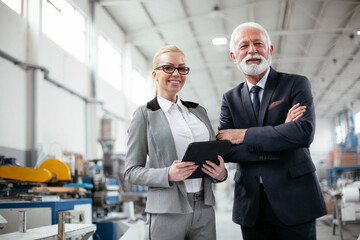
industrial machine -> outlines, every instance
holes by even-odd
[[[145,228],[145,221],[142,220],[144,216],[136,217],[135,211],[143,213],[143,209],[145,205],[147,188],[129,185],[124,179],[125,165],[125,155],[114,153],[114,145],[116,140],[117,130],[117,120],[106,114],[101,121],[101,132],[99,140],[103,151],[103,159],[89,160],[89,172],[88,176],[83,178],[83,182],[91,182],[94,186],[92,193],[94,205],[93,208],[93,214],[94,222],[97,226],[97,230],[94,235],[94,239],[125,239],[133,240],[138,239],[140,240]]]
[[[144,212],[147,188],[140,186],[135,186],[127,184],[124,179],[125,155],[114,153],[114,144],[116,140],[116,120],[106,116],[101,121],[101,134],[99,141],[103,150],[103,158],[86,161],[81,163],[74,161],[74,157],[69,157],[70,161],[56,159],[52,157],[43,161],[38,161],[35,168],[19,166],[14,158],[6,158],[0,159],[0,217],[0,237],[15,233],[22,224],[19,223],[19,214],[26,213],[27,223],[27,228],[33,232],[42,231],[42,227],[58,223],[58,216],[60,212],[65,213],[65,224],[96,224],[97,231],[93,234],[93,239],[129,239],[133,240],[140,239],[145,229]]]
[[[92,199],[84,198],[84,194],[88,191],[83,188],[71,187],[65,186],[72,181],[71,171],[65,163],[57,159],[48,159],[42,162],[38,168],[32,168],[19,166],[14,158],[2,158],[0,162],[0,203],[0,215],[1,217],[0,238],[9,239],[13,239],[17,237],[18,232],[29,234],[29,238],[33,238],[37,239],[50,234],[50,229],[57,230],[52,226],[58,223],[58,216],[61,211],[67,216],[64,223],[73,224],[86,224],[75,228],[77,233],[95,232],[95,225],[92,225]],[[65,236],[70,236],[73,232],[69,235],[69,232],[65,232]],[[29,233],[25,231],[29,228]]]
[[[346,109],[338,113],[336,133],[337,147],[333,151],[332,157],[330,161],[331,165],[327,170],[327,187],[326,191],[331,198],[328,200],[327,204],[334,206],[328,210],[333,212],[332,227],[334,236],[337,226],[339,230],[340,239],[343,239],[342,228],[343,224],[348,223],[360,223],[360,173],[360,169],[358,149],[358,138],[355,132],[355,123],[353,113],[351,109]]]

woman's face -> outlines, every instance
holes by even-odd
[[[158,85],[158,94],[168,100],[174,102],[176,101],[176,95],[182,88],[186,80],[186,75],[180,75],[177,69],[172,73],[165,73],[162,68],[152,71],[152,75],[154,79]],[[185,58],[183,54],[179,52],[168,52],[159,56],[159,63],[157,67],[161,66],[166,65],[178,68],[179,67],[185,67]]]

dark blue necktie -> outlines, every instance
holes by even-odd
[[[253,86],[250,91],[253,95],[253,108],[257,121],[258,119],[258,118],[260,106],[259,92],[262,88],[258,86]]]

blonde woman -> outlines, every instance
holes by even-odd
[[[194,162],[180,162],[188,145],[192,142],[214,140],[215,136],[205,109],[197,103],[181,100],[177,94],[184,86],[189,69],[186,65],[184,53],[175,46],[165,46],[156,53],[153,60],[154,69],[152,74],[157,86],[157,96],[145,105],[139,107],[135,112],[128,131],[128,147],[126,161],[125,178],[132,184],[148,186],[148,191],[146,207],[147,217],[145,239],[160,240],[207,240],[216,239],[214,206],[215,201],[211,185],[215,182],[220,182],[226,180],[227,174],[223,159],[219,156],[220,165],[216,165],[210,162],[198,167]],[[187,179],[193,172],[199,167],[212,178]]]

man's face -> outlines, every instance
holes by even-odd
[[[259,75],[264,72],[270,66],[273,47],[271,44],[270,48],[265,33],[256,28],[248,27],[241,30],[235,35],[234,46],[235,51],[230,53],[230,57],[241,71],[248,75],[255,76]]]

